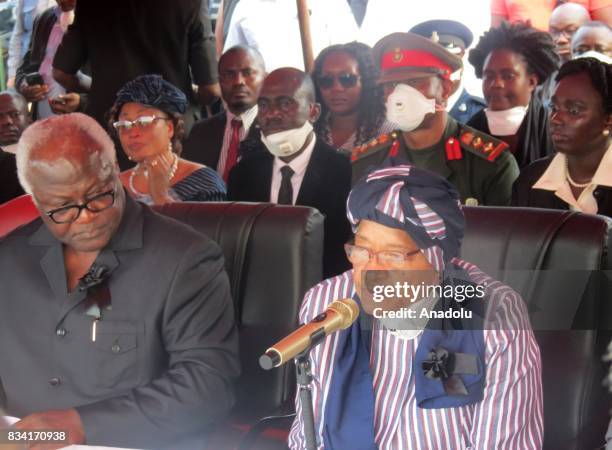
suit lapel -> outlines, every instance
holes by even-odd
[[[325,167],[326,156],[320,140],[317,139],[309,162],[304,175],[296,201],[297,205],[313,206],[318,203],[318,194],[320,191],[319,187],[321,183],[321,173],[324,173]]]

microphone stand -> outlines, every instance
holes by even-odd
[[[307,450],[317,450],[313,407],[312,402],[312,394],[310,385],[313,379],[310,362],[309,355],[310,348],[308,348],[295,357],[297,383],[299,387],[299,396],[302,408],[302,417]]]

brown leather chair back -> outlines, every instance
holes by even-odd
[[[464,207],[467,224],[462,250],[462,258],[478,265],[481,269],[519,291],[527,303],[533,328],[541,349],[543,373],[545,435],[544,450],[585,450],[594,449],[602,445],[609,416],[609,397],[602,383],[606,368],[601,359],[612,331],[612,295],[609,271],[611,267],[610,251],[612,219],[567,211],[521,208]]]
[[[176,203],[154,208],[160,212],[188,224],[216,241],[222,248],[230,281],[239,331],[242,373],[237,385],[237,400],[232,422],[252,423],[264,416],[280,413],[283,406],[292,408],[295,391],[294,364],[287,364],[278,369],[265,371],[259,367],[258,358],[265,350],[298,326],[298,311],[305,292],[322,279],[323,216],[313,208],[284,206],[262,203],[229,203]]]

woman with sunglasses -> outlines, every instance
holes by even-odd
[[[385,118],[385,110],[382,90],[376,83],[379,73],[372,59],[370,46],[357,42],[331,46],[323,50],[316,59],[313,75],[316,89],[317,102],[321,103],[322,113],[314,128],[318,136],[334,148],[350,152],[354,147],[361,145],[382,134],[390,132],[395,128]]]
[[[179,157],[182,149],[181,140],[184,134],[183,115],[187,106],[186,96],[177,88],[158,75],[143,75],[129,82],[118,92],[116,100],[110,112],[110,124],[117,134],[122,147],[130,160],[136,162],[136,166],[122,173],[121,178],[123,184],[134,198],[148,204],[161,204],[178,201],[223,201],[226,197],[226,187],[220,175],[211,168],[185,160]]]

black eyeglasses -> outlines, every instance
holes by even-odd
[[[358,75],[347,73],[337,75],[333,75],[329,74],[318,77],[318,84],[321,89],[331,89],[334,85],[336,81],[345,89],[351,88],[355,86],[360,77]]]
[[[54,223],[61,224],[71,223],[77,220],[82,210],[86,209],[91,212],[97,213],[107,209],[114,205],[115,197],[115,188],[109,190],[93,197],[81,205],[69,205],[46,212],[45,213]]]

